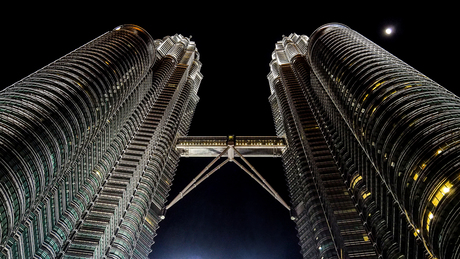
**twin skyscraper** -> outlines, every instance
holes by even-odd
[[[202,78],[199,54],[194,41],[180,35],[155,40],[140,26],[122,25],[108,32],[0,92],[0,258],[147,258],[158,226],[163,217],[169,191],[181,153],[179,137],[186,136],[199,99],[197,92]],[[301,254],[307,259],[350,258],[460,258],[460,194],[458,190],[460,176],[460,99],[450,92],[345,25],[327,24],[319,28],[310,36],[292,34],[276,43],[268,77],[271,94],[269,98],[278,137],[264,140],[266,144],[283,143],[281,155],[290,196],[290,210],[297,227]],[[247,143],[255,143],[261,140],[246,138]]]

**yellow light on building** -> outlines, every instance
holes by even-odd
[[[427,231],[429,231],[430,225],[431,220],[435,217],[434,216],[432,212],[429,212],[428,217],[426,223],[426,227]]]
[[[451,188],[453,185],[448,180],[444,185],[440,187],[436,193],[431,201],[434,206],[437,206],[443,197],[449,192],[450,192]]]
[[[362,196],[364,200],[366,198],[372,193],[368,192],[366,194],[365,192]]]
[[[447,187],[447,186],[443,188],[443,193],[445,194],[449,192],[450,191],[450,187]]]
[[[386,81],[381,81],[383,82],[379,82],[372,88],[372,92],[373,91],[385,82]]]
[[[369,95],[370,94],[366,94],[363,100],[361,101],[364,102],[366,100]]]
[[[373,108],[373,109],[371,113],[371,115],[374,113],[377,107]]]
[[[356,187],[355,186],[359,181],[360,179],[361,181],[362,177],[361,175],[356,175],[358,176],[355,176],[352,182],[352,188]]]

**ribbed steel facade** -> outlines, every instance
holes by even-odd
[[[179,156],[173,145],[176,137],[187,133],[198,100],[197,91],[201,81],[199,56],[194,42],[180,35],[155,40],[143,29],[134,25],[125,25],[116,28],[0,92],[0,245],[2,258],[145,258],[149,253],[175,171]]]
[[[336,162],[321,131],[326,124],[318,115],[317,97],[308,91],[311,90],[310,69],[305,59],[306,48],[308,41],[307,37],[294,34],[277,43],[270,66],[271,72],[268,77],[272,94],[269,99],[271,104],[278,136],[286,136],[288,147],[283,156],[283,161],[294,214],[301,246],[301,253],[304,258],[377,258],[377,254],[368,235],[353,201],[350,197],[353,193],[344,183],[339,166]]]
[[[278,134],[286,134],[289,144],[294,148],[297,142],[289,137],[289,125],[282,125],[279,116],[285,116],[280,108],[283,98],[277,91],[277,87],[289,91],[290,85],[282,82],[283,73],[281,69],[277,86],[277,67],[290,66],[297,81],[302,85],[302,98],[306,99],[314,115],[317,124],[328,146],[343,181],[358,211],[364,227],[378,254],[385,258],[460,258],[460,198],[457,189],[460,177],[459,143],[460,99],[450,92],[353,30],[341,24],[328,24],[317,29],[310,38],[293,34],[277,44],[277,49],[284,51],[285,55],[273,55],[272,72],[269,76],[273,95],[271,101]],[[298,178],[291,183],[290,177],[295,174],[284,161],[294,207],[297,201],[295,194],[307,185]],[[301,120],[307,114],[291,108],[290,115]],[[330,197],[321,195],[325,211],[329,210]],[[339,252],[341,238],[331,231]],[[308,224],[302,222],[298,220],[299,235]],[[316,174],[314,158],[307,170]],[[317,189],[327,188],[316,177]],[[300,240],[301,247],[310,245],[309,241]],[[299,199],[307,200],[318,199],[309,195]],[[296,105],[297,101],[291,97],[288,101]],[[304,142],[309,142],[307,132]],[[326,216],[328,220],[334,222],[333,218]],[[343,258],[356,258],[350,255]]]

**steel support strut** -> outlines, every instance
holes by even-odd
[[[165,208],[166,211],[170,208],[207,178],[224,165],[228,162],[234,162],[245,172],[252,178],[287,209],[291,211],[291,208],[287,204],[259,173],[243,156],[233,145],[229,145],[215,158],[183,189]],[[204,175],[217,161],[219,159],[226,154],[227,153],[228,158],[213,169],[205,175]],[[235,155],[239,156],[245,163],[254,173],[254,174],[235,159]]]
[[[187,191],[191,186],[195,184],[200,177],[219,159],[225,154],[230,147],[228,145],[227,148],[225,148],[223,152],[222,152],[205,167],[189,184],[172,200],[169,205],[166,206],[166,210],[167,210],[172,206],[179,200],[183,198],[184,195],[188,193]],[[200,183],[202,182],[201,180]]]
[[[259,180],[240,164],[235,160],[234,162],[241,168],[257,182],[266,190],[287,209],[290,210],[290,208],[287,204],[279,195],[273,188],[260,174],[238,151],[233,146],[232,148],[238,155],[251,169],[257,176]]]

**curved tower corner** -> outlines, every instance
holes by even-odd
[[[174,175],[178,157],[172,144],[177,136],[186,134],[199,98],[196,94],[202,78],[195,44],[188,39],[179,35],[167,39],[169,45],[164,47],[164,41],[155,40],[141,27],[134,25],[122,25],[106,33],[0,92],[0,248],[2,258],[52,258],[56,257],[75,258],[89,257],[98,258],[105,256],[116,258],[144,258],[148,255]],[[159,46],[164,50],[174,48],[172,53],[161,53]]]
[[[300,216],[297,224],[304,258],[321,257],[326,243],[331,242],[336,248],[329,251],[330,255],[341,254],[346,258],[370,257],[372,252],[356,254],[368,241],[373,244],[375,254],[387,258],[459,258],[460,200],[456,187],[459,183],[459,127],[460,99],[438,84],[345,25],[332,23],[321,26],[309,38],[292,34],[278,42],[272,55],[271,72],[268,77],[272,94],[269,99],[272,106],[277,134],[287,136],[289,155],[300,158],[295,160],[287,156],[284,162],[293,204]],[[344,189],[343,206],[350,200],[354,205],[350,209],[360,216],[356,218],[364,227],[364,236],[352,242],[341,214],[334,206],[334,201],[340,196],[332,195],[334,188]],[[330,170],[339,174],[336,186],[330,184],[332,172],[324,169],[328,155],[332,155]],[[328,229],[325,240],[317,233],[316,221],[325,221]],[[317,155],[322,145],[326,147],[323,155]],[[354,249],[352,243],[360,244],[360,248]]]

